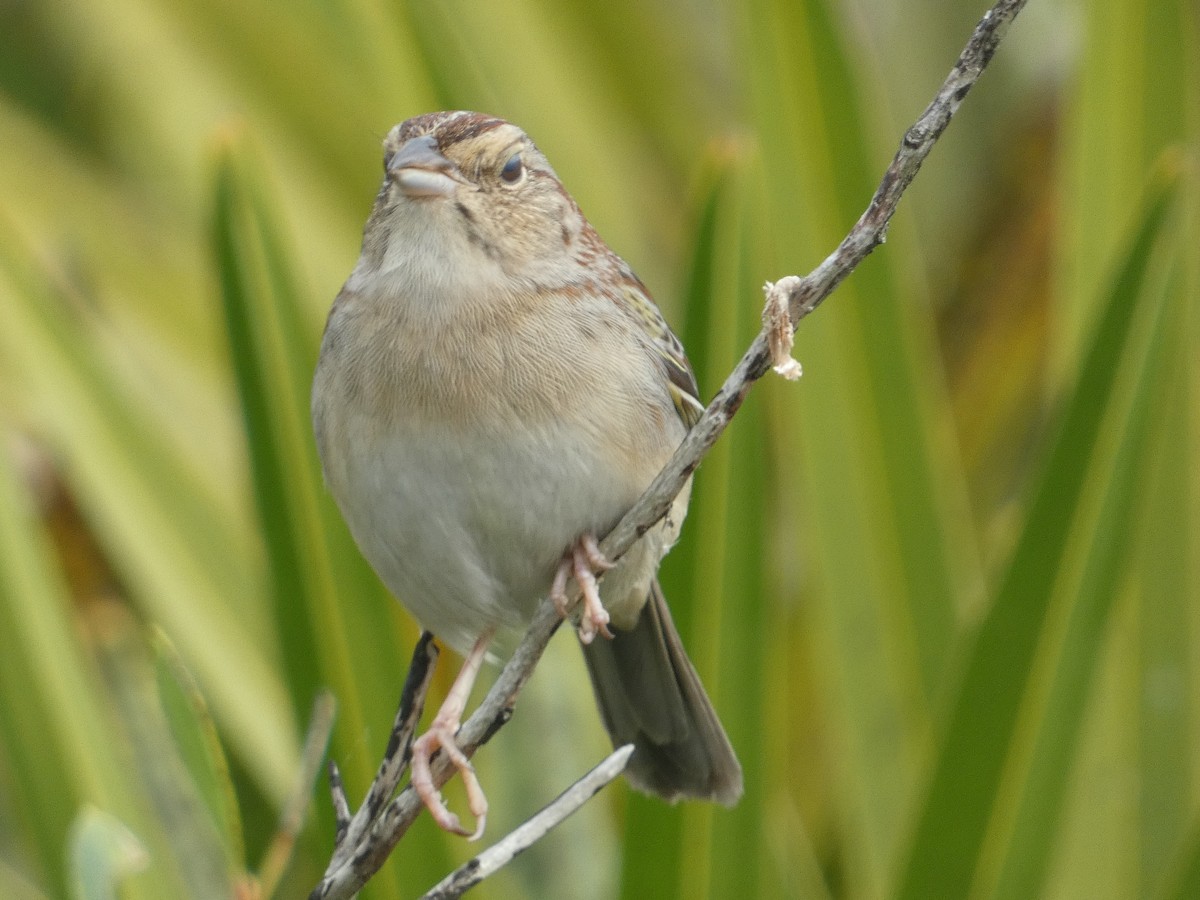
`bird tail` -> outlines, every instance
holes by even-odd
[[[673,803],[681,799],[712,800],[731,807],[744,791],[741,767],[674,626],[659,584],[655,579],[636,625],[629,631],[616,630],[613,640],[598,639],[582,648],[603,722],[615,746],[632,743],[635,749],[625,773],[634,787]]]

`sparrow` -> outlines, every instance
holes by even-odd
[[[741,766],[681,642],[657,579],[658,564],[677,538],[688,504],[690,481],[666,515],[613,564],[597,544],[646,489],[703,411],[687,356],[639,279],[596,233],[539,149],[520,128],[494,116],[456,110],[418,116],[393,127],[383,143],[383,182],[365,227],[360,257],[331,307],[314,376],[311,413],[325,481],[361,551],[382,580],[424,627],[465,657],[464,666],[426,732],[412,744],[412,782],[439,826],[468,835],[434,787],[428,762],[437,750],[445,752],[463,777],[477,838],[486,820],[486,795],[454,740],[476,675],[495,637],[522,630],[547,592],[566,615],[571,578],[582,591],[577,630],[602,720],[614,744],[636,747],[625,774],[634,787],[673,802],[688,797],[733,805],[742,793]]]

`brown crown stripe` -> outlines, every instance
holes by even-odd
[[[505,124],[504,120],[474,112],[455,112],[451,113],[435,113],[416,117],[407,121],[399,136],[401,142],[426,134],[434,134],[437,140],[439,150],[444,151],[450,146],[476,137]]]

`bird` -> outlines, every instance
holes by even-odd
[[[613,564],[597,544],[646,489],[704,410],[687,356],[638,276],[598,235],[538,147],[520,127],[494,116],[465,110],[418,115],[391,128],[383,143],[383,180],[364,228],[361,254],[330,309],[314,374],[311,413],[324,480],[365,559],[419,623],[466,660],[441,707],[411,749],[412,783],[438,825],[475,839],[484,831],[487,797],[455,739],[476,674],[499,635],[519,633],[547,593],[566,616],[571,578],[582,592],[576,628],[602,721],[615,746],[635,745],[625,776],[635,788],[666,800],[701,799],[733,806],[744,790],[741,766],[678,634],[657,578],[658,565],[679,534],[690,496],[690,479],[665,516]],[[440,748],[462,776],[475,829],[467,831],[433,786],[428,763]]]

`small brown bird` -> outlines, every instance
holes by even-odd
[[[611,566],[595,544],[644,491],[703,411],[684,350],[632,270],[599,238],[540,151],[522,130],[498,118],[462,111],[417,116],[393,128],[384,142],[384,180],[364,232],[361,257],[332,306],[313,383],[312,415],[325,478],[361,550],[387,586],[427,628],[467,658],[463,670],[428,731],[413,744],[413,782],[439,825],[466,834],[431,784],[428,759],[440,746],[463,774],[478,837],[487,812],[483,792],[454,740],[475,677],[493,634],[523,628],[548,590],[565,611],[567,579],[573,575],[584,592],[578,631],[604,723],[615,745],[635,744],[626,774],[635,787],[667,799],[700,798],[732,805],[743,792],[740,766],[673,624],[655,575],[686,514],[690,483],[665,518]]]

